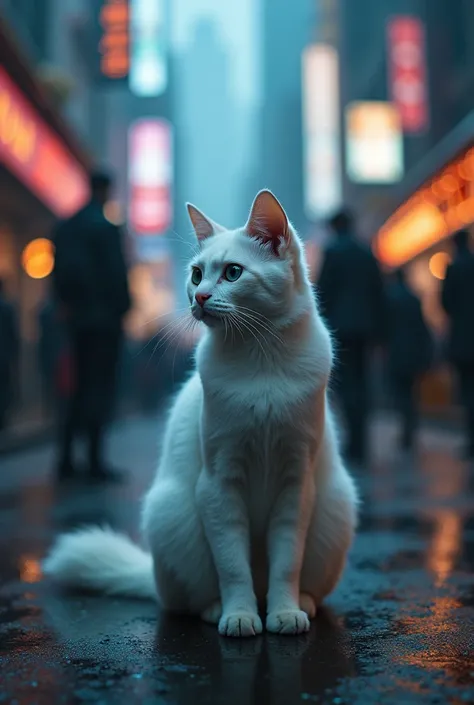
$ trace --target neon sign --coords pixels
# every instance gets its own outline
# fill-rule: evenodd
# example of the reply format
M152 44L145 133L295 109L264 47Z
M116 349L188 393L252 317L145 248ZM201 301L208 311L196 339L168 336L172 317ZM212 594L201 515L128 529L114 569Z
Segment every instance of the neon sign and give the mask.
M399 208L380 230L375 241L375 250L380 260L388 266L397 267L462 228L474 222L474 147L466 151L435 176L421 188Z
M114 80L124 78L128 75L129 69L129 5L128 0L104 0L100 11L99 20L101 27L101 36L99 44L100 60L100 71L106 78Z
M0 163L4 164L58 217L67 217L83 205L88 196L88 179L85 171L18 89L4 69L0 67Z
M172 188L173 174L172 127L166 120L154 118L144 118L133 123L129 129L129 226L136 235L161 235L171 226L173 215Z

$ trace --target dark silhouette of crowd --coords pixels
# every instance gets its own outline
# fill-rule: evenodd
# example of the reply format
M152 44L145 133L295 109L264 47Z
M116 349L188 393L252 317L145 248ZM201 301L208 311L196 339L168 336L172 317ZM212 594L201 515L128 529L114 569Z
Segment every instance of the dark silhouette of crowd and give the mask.
M349 211L341 211L328 222L334 237L325 251L316 289L321 311L335 337L336 361L332 387L345 421L347 440L345 450L346 457L356 463L365 461L368 451L369 414L371 407L371 376L374 355L378 348L383 354L394 407L401 420L400 445L407 450L413 448L418 424L419 387L422 377L432 366L434 358L434 339L423 315L420 299L409 286L403 268L392 274L389 283L385 283L376 258L371 249L356 237L354 221ZM456 256L447 270L442 289L442 304L449 318L448 357L457 374L460 400L465 412L467 432L466 456L474 458L474 255L469 248L469 233L463 230L454 237Z
M448 266L442 289L442 304L450 322L450 328L448 342L448 355L457 375L460 398L465 410L467 430L467 442L465 454L468 458L474 458L474 254L469 247L469 232L463 229L454 237L455 255L453 262Z

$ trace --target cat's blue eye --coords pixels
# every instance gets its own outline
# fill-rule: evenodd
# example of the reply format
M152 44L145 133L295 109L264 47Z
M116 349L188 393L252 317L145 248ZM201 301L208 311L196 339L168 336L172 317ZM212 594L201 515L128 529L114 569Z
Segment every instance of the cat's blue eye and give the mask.
M238 280L242 274L243 270L243 267L237 264L228 264L224 271L224 277L230 282L234 282Z
M202 271L197 267L193 267L192 270L191 280L194 286L195 285L196 286L200 284L202 280Z

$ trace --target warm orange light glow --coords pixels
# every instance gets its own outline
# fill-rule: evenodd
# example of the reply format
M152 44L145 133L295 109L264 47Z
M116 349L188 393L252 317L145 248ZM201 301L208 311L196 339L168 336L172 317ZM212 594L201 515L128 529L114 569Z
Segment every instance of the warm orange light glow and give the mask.
M397 267L428 247L436 240L441 240L446 234L446 223L436 207L425 203L420 203L417 207L407 213L404 218L390 228L380 230L377 246L377 255L387 266Z
M436 278L442 280L445 278L446 272L447 267L451 261L451 258L448 253L444 252L438 252L433 255L430 259L429 264L429 269L432 275Z
M112 79L123 78L128 74L129 68L129 12L127 0L104 0L100 15L100 20L103 30L101 41L100 39L99 49L102 55L101 62L101 70L104 75Z
M436 511L436 520L435 531L427 556L427 560L428 568L433 572L436 577L436 585L439 587L444 584L451 574L455 565L456 560L460 550L463 524L462 519L458 512L454 510L447 509Z
M440 179L440 184L443 190L449 193L454 193L459 187L459 182L453 174L447 174Z
M16 105L11 96L7 91L5 87L0 86L0 143L9 148L18 160L22 163L28 163L34 152L36 145L36 128L32 119L22 113L18 105Z
M401 266L406 262L463 227L474 223L474 157L474 148L470 148L461 156L453 161L430 181L423 186L394 213L382 227L377 236L374 247L377 255L384 264L391 267Z
M52 242L45 238L39 238L30 242L24 249L22 255L22 265L26 273L33 279L41 279L50 275L54 267L54 250Z
M41 565L39 560L30 556L21 556L19 561L20 577L21 581L28 583L36 583L40 581L42 576Z
M115 225L121 225L124 221L122 210L122 206L120 202L112 200L107 202L104 206L103 210L104 216L109 222Z
M471 196L461 203L456 207L456 211L459 219L464 226L474 221L474 197Z

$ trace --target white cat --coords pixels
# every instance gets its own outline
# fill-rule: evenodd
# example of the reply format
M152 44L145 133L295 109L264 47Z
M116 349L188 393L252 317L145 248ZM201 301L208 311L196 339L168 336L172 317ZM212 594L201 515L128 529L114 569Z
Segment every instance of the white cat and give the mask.
M320 602L336 587L356 528L357 490L340 458L334 424L326 393L332 358L330 335L318 314L307 272L302 245L276 198L266 189L256 196L246 227L227 232L189 204L188 210L201 248L190 267L187 289L192 313L207 329L196 350L197 370L178 394L168 422L159 469L143 506L143 530L149 553L108 529L90 528L60 537L45 563L45 572L64 585L92 588L109 594L157 599L165 610L196 615L218 625L220 635L249 636L263 632L258 606L266 602L266 629L272 633L295 634L306 632Z

